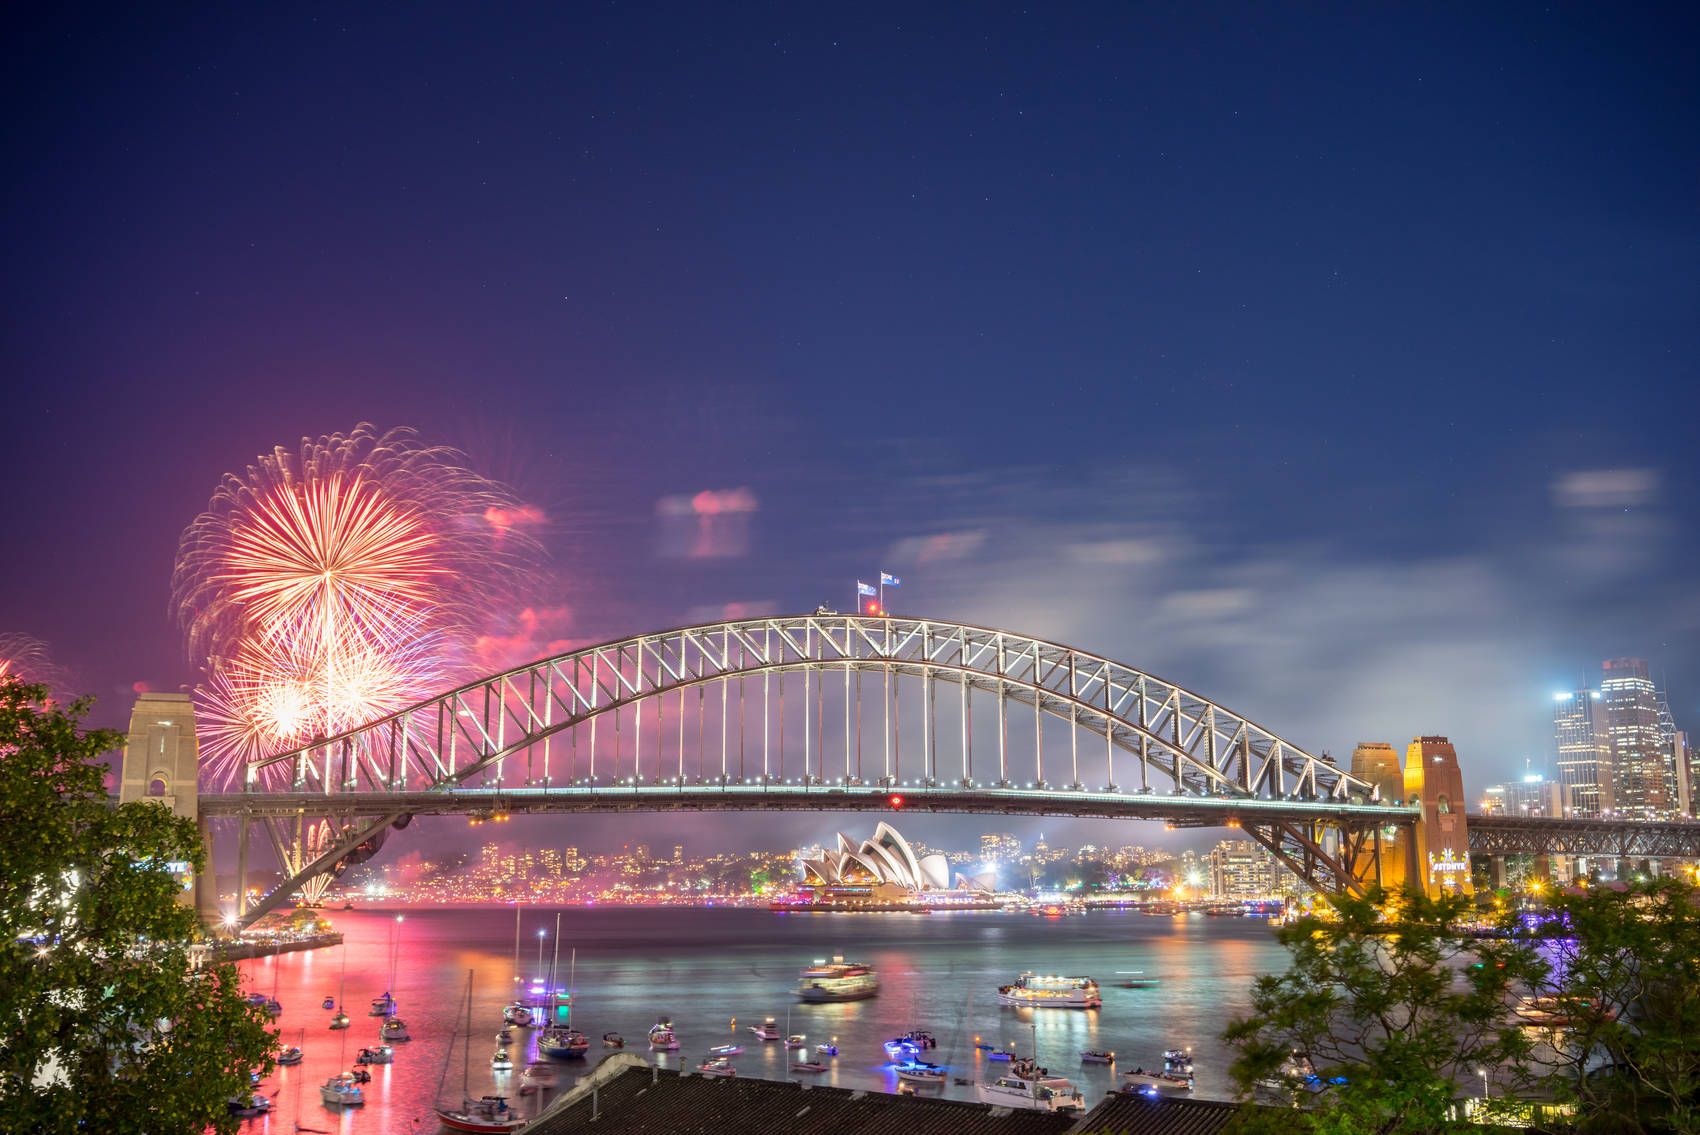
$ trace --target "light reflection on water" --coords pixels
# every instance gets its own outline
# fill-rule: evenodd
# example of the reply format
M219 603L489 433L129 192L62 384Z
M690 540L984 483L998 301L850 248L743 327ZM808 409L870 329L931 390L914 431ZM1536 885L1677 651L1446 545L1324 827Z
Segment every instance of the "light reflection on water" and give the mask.
M1091 1103L1117 1084L1115 1069L1079 1065L1081 1049L1113 1049L1121 1070L1159 1062L1164 1048L1192 1046L1197 1064L1197 1097L1232 1098L1219 1034L1233 1014L1246 1010L1251 978L1284 967L1286 957L1262 920L1184 915L1158 917L1102 910L1055 920L995 912L780 915L758 910L562 908L560 982L566 984L571 947L577 947L575 1025L593 1041L588 1062L553 1061L562 1091L603 1055L602 1033L620 1032L630 1051L649 1056L643 1037L659 1016L670 1016L683 1047L653 1056L664 1067L695 1067L710 1046L737 1041L746 1051L733 1059L741 1075L785 1079L796 1055L749 1032L768 1016L814 1045L836 1036L842 1052L827 1073L798 1073L818 1083L890 1091L897 1085L879 1045L911 1027L929 1029L941 1045L925 1058L950 1065L952 1078L994 1076L1006 1068L973 1048L974 1039L1027 1054L1036 1041L1041 1063L1077 1082ZM326 912L346 937L346 946L240 963L253 991L279 990L281 1042L303 1046L304 1063L275 1072L262 1089L277 1102L274 1114L247 1123L247 1130L294 1133L297 1113L303 1127L338 1133L436 1130L433 1101L458 1099L464 1069L472 1096L500 1091L530 1113L538 1097L519 1098L520 1072L535 1055L534 1030L516 1030L511 1074L489 1068L503 1007L515 996L513 907L405 908L394 993L413 1040L395 1044L395 1064L373 1066L364 1108L341 1113L320 1103L317 1087L332 1073L350 1068L360 1047L377 1042L381 1018L366 1015L371 1001L388 987L395 911ZM995 989L1025 970L1094 976L1102 988L1104 1008L1093 1012L999 1008ZM878 967L883 989L872 1001L801 1006L793 996L798 969L834 953ZM519 986L540 978L536 931L546 929L545 972L554 948L555 907L521 909ZM332 1032L320 1000L337 994L346 954L348 1031ZM475 970L472 1044L464 1037L464 989L467 969ZM1134 990L1118 986L1118 970L1160 977L1160 987ZM919 1090L972 1099L974 1088L952 1085ZM462 1033L446 1066L446 1046L454 1032Z

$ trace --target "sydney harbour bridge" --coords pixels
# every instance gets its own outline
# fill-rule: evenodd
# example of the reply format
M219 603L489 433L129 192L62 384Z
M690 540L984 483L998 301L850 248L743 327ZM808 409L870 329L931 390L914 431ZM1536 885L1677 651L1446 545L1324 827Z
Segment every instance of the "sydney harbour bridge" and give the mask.
M255 904L238 888L237 923L246 926L283 902L307 880L375 852L387 835L420 815L706 811L909 811L1162 820L1176 827L1237 827L1319 891L1357 893L1387 875L1416 878L1423 832L1437 821L1422 801L1385 800L1375 786L1208 698L1127 664L1019 633L935 620L823 613L726 621L661 631L578 649L479 679L359 728L251 763L238 791L188 793L197 773L191 709L183 707L191 740L173 765L149 738L168 725L163 702L139 703L125 759L122 796L158 795L200 823L210 851L214 820L236 826L238 878L245 878L251 833L258 830L292 875ZM1660 856L1700 855L1700 824L1641 824L1471 816L1469 847L1485 852ZM317 857L299 855L304 827L324 818L334 829ZM210 872L197 884L202 912L214 914Z

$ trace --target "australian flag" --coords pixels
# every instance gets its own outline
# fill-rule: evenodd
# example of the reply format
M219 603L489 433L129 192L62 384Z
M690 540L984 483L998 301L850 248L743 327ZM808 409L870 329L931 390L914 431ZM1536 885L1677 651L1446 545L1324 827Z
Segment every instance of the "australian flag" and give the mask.
M888 573L881 572L880 577L881 586L896 587L900 586L900 579L897 577Z
M861 596L873 596L877 595L877 588L872 585L869 585L858 580L857 583L858 594Z

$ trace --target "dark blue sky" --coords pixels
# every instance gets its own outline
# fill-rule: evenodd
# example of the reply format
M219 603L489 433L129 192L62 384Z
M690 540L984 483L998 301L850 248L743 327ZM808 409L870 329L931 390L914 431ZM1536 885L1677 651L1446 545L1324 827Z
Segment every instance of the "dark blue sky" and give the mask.
M900 610L1012 627L1105 652L1194 687L1315 749L1443 731L1457 740L1472 788L1548 755L1550 691L1610 654L1642 654L1667 677L1679 725L1700 726L1696 361L1700 346L1700 83L1695 16L1682 6L1625 7L1110 5L1049 10L825 6L413 5L384 9L30 10L7 35L4 504L0 629L37 636L118 721L138 680L169 689L195 679L166 608L175 541L223 475L273 446L371 421L460 447L547 510L556 574L536 602L567 609L549 635L606 638L727 609L795 610L834 600L882 567L906 575ZM664 497L738 489L754 500L746 540L685 556L657 519Z

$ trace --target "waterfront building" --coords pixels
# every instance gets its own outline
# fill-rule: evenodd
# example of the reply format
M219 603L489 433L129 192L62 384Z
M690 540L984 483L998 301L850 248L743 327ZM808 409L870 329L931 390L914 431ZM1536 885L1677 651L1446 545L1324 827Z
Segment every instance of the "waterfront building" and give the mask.
M1613 813L1615 783L1612 770L1612 750L1600 692L1586 688L1554 695L1554 727L1559 780L1565 788L1563 806L1571 816L1592 818Z
M1404 798L1423 807L1423 822L1417 825L1412 851L1417 877L1431 897L1446 893L1472 893L1462 775L1454 747L1445 736L1429 735L1415 737L1408 748L1404 773Z
M1621 658L1604 661L1601 691L1607 737L1611 745L1616 815L1633 819L1656 819L1668 817L1675 809L1674 774L1667 779L1666 756L1661 746L1660 717L1656 692L1645 659Z

